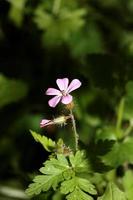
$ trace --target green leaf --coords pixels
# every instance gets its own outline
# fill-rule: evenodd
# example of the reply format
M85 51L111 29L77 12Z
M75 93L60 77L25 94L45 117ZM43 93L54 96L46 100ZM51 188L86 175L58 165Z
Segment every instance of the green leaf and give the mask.
M66 194L70 193L74 191L75 187L76 183L75 185L76 181L76 178L74 177L73 179L64 181L61 185L61 189L60 187L61 193Z
M107 165L114 167L116 167L124 163L125 162L127 162L132 163L133 161L133 138L128 138L127 140L122 143L120 143L116 142L112 148L112 150L104 156L101 157L103 162Z
M79 188L86 192L90 194L95 195L97 194L97 192L94 185L88 180L84 178L79 178L79 176L77 181L79 184Z
M30 184L28 189L26 191L27 195L31 196L40 194L42 190L43 192L47 191L51 188L53 188L55 191L58 186L59 183L64 180L63 172L64 174L64 172L69 170L69 165L67 159L62 155L57 155L57 159L53 158L52 158L44 163L46 165L40 169L40 172L44 175L39 175L35 177L33 181L35 183Z
M78 151L75 155L75 156L70 155L66 157L62 154L57 154L57 158L51 158L45 162L45 166L40 169L41 175L36 176L33 181L34 183L30 184L28 190L27 188L26 193L30 196L36 195L40 193L42 192L40 191L47 191L51 188L53 188L53 190L56 190L58 186L59 188L59 183L61 183L61 192L64 194L68 194L67 198L69 199L73 198L73 194L74 192L78 193L81 197L81 199L85 200L85 196L87 199L91 199L90 194L94 195L97 193L94 186L90 181L86 179L88 176L88 172L86 167L85 169L86 161L85 156L83 150L82 152ZM85 175L85 178L81 176ZM85 174L85 170L86 168L86 172ZM72 194L70 194L68 193L72 193ZM79 196L75 197L78 198L78 197ZM85 163L84 161L85 158Z
M62 183L61 186L61 193L66 194L68 194L66 198L71 200L76 199L74 200L83 199L92 199L89 194L95 195L96 193L97 195L97 191L95 189L94 185L91 184L89 180L82 178L78 177L74 177L70 180L67 180Z
M124 176L122 180L123 180L123 184L125 192L126 195L128 200L132 200L133 198L133 172L131 170L127 170L129 171L126 171Z
M39 29L44 30L46 29L51 25L52 21L52 15L51 15L43 10L41 7L38 7L35 12L35 15L34 20L37 25Z
M27 0L7 0L10 2L10 6L9 15L10 19L18 26L20 26L22 23L23 18L24 14L24 9L26 1Z
M9 104L19 101L27 95L28 91L28 86L23 82L19 80L11 79L8 78L1 74L0 75L0 108Z
M43 135L43 136L31 130L30 131L31 133L34 138L37 142L41 143L45 150L49 152L53 151L54 150L56 146L55 142Z
M70 162L72 166L75 170L75 172L81 172L79 173L84 172L88 172L89 168L88 160L85 158L85 152L83 151L77 151L75 155L71 154L73 155L70 155L69 160L70 158Z
M64 181L61 185L61 191L63 194L67 194L73 192L77 187L84 191L85 192L86 192L93 195L97 194L97 190L96 192L94 185L90 183L90 181L84 178L78 177L74 176L76 177L74 177L70 180L68 180Z
M106 189L104 194L102 195L104 196L99 197L98 200L127 200L125 196L125 193L120 190L119 189L114 183L109 183Z
M73 192L66 196L66 199L69 200L80 200L78 199L83 200L93 200L93 198L89 195L84 192L78 188L76 188Z
M82 169L86 169L84 165L85 165L83 158L85 159L84 157L84 153L79 151L75 154L75 156L70 155L70 156L66 158L63 154L57 154L57 158L51 158L44 163L45 166L40 169L40 171L42 174L35 177L32 184L30 184L28 190L27 188L26 193L30 196L36 195L42 192L48 191L52 187L54 191L55 190L59 187L59 183L61 183L61 192L64 194L68 194L68 199L71 199L71 196L73 196L73 194L69 194L70 192L72 193L76 192L80 195L82 200L84 200L86 196L87 199L91 199L90 194L94 195L97 193L93 184L88 180L86 178L88 174L88 170L87 172L83 174L86 174L85 178L82 177L82 172L85 171ZM81 164L81 160L84 164L82 165ZM78 158L80 162L78 164ZM75 197L78 198L78 197L79 196ZM81 171L78 170L80 169Z
M95 141L98 142L100 140L105 141L106 140L110 140L115 141L116 139L116 134L115 136L116 128L112 126L106 126L101 129L100 127L98 130L97 129Z
M96 23L90 22L87 28L86 27L82 30L73 34L69 41L70 48L72 52L72 54L76 57L82 56L82 57L87 55L90 54L99 54L97 53L103 54L105 50L104 49L103 40L100 31L96 25Z
M84 24L85 22L84 18L83 18L86 13L86 10L82 8L73 10L71 10L65 7L64 9L62 6L62 8L57 16L53 15L53 13L48 12L43 9L42 7L38 7L36 10L34 18L34 20L38 27L40 29L43 31L43 35L42 36L46 44L47 43L49 45L57 44L57 45L63 42L68 40L74 32L78 31Z
M45 162L47 166L51 165L52 165L56 168L62 169L69 168L69 164L67 159L66 158L63 154L57 154L57 160L56 158L52 158L49 160ZM46 167L45 169L43 168L39 169L41 170L43 170L41 169L45 170L48 168ZM44 171L41 173L46 173Z
M96 142L92 141L89 146L88 150L87 154L88 152L88 158L90 161L91 169L93 169L93 171L98 172L104 172L110 170L112 167L109 166L104 163L102 158L110 152L115 143L115 140L109 140L105 138L106 139L102 138L104 139L101 139Z

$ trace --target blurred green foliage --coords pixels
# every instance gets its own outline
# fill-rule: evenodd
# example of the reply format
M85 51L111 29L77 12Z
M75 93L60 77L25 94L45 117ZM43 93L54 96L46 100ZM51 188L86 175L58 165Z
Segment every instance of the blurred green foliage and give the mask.
M26 84L20 81L15 80L11 80L7 78L2 75L0 75L0 92L1 90L0 95L0 108L4 107L4 106L9 104L15 102L19 101L26 96L27 96L28 90L28 88Z
M9 0L10 6L9 17L17 26L21 26L23 20L24 12L24 11L26 0Z
M126 200L126 198L123 192L122 192L112 183L110 184L108 184L107 188L104 195L103 196L98 198L98 200L103 200L110 199L111 200L111 199L115 200L119 199L120 200Z
M46 152L42 150L40 145L33 142L29 129L46 134L53 139L57 139L60 135L66 143L71 145L72 141L68 135L71 134L71 126L68 124L69 133L66 127L40 130L39 123L42 118L50 118L58 113L62 108L52 109L48 108L47 99L44 94L47 87L54 86L56 78L60 78L67 77L71 79L78 78L82 81L82 87L79 91L75 92L75 113L77 121L77 125L82 145L88 148L88 156L91 148L95 147L97 149L92 151L94 156L90 158L93 167L99 164L95 170L97 170L102 167L106 164L116 169L116 178L119 173L124 185L116 184L125 188L125 192L129 200L133 200L133 193L131 189L132 182L128 182L128 177L132 174L133 154L132 136L133 100L133 4L132 0L119 1L113 0L98 0L92 1L82 0L44 0L1 0L0 5L0 109L1 129L0 133L1 137L0 142L0 185L8 185L6 186L22 189L26 188L28 183L32 178L32 173L39 168L42 163L48 156ZM41 195L36 199L49 199L58 200L64 198L58 193L53 195L53 190L50 193ZM100 194L103 194L104 182L102 179L103 188L98 187ZM125 175L124 177L119 167L124 168ZM95 156L104 160L99 160L95 164ZM107 151L104 152L102 148L106 144ZM123 98L123 109L120 105ZM3 199L9 197L4 197L5 194L1 194ZM106 190L111 190L110 184ZM99 198L103 199L106 194L105 190L105 195ZM127 166L128 170L125 170L125 165Z

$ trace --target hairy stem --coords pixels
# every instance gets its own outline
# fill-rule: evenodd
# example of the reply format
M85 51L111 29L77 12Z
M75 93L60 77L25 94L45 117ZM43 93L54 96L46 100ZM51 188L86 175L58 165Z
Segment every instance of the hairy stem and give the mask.
M79 136L77 132L75 119L73 114L72 110L70 110L70 114L72 122L72 126L74 134L75 144L75 149L77 152L78 148L78 144Z

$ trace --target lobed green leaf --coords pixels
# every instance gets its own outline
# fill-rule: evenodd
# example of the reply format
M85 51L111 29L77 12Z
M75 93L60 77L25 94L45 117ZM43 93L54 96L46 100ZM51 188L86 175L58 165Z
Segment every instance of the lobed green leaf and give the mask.
M42 192L43 191L47 191L51 188L53 188L55 191L61 181L65 180L64 179L63 173L66 171L70 172L69 171L69 166L66 158L62 155L57 155L57 159L53 158L52 158L44 163L46 165L40 169L40 172L44 175L39 175L35 177L33 181L35 183L30 184L28 189L26 191L27 195L31 196L36 195Z
M93 184L91 184L89 180L79 177L75 177L77 176L73 177L72 179L64 181L61 185L61 193L65 194L66 196L67 194L66 199L69 200L90 200L94 199L90 196L90 194L92 195L96 195L97 193L97 192Z
M86 192L93 195L97 194L97 192L93 184L90 183L90 181L84 178L78 177L76 176L74 177L70 180L68 180L64 181L61 185L61 191L63 194L67 194L72 192L78 188L84 191L85 192Z
M74 32L77 31L84 25L85 21L83 17L86 15L86 11L85 8L83 8L75 9L71 10L66 7L62 8L57 15L56 19L55 16L53 13L47 12L44 8L40 7L38 7L35 12L34 20L40 30L41 29L43 32L43 38L48 45L59 44L69 39Z
M83 151L77 151L75 155L71 154L73 155L70 155L69 160L70 158L70 162L72 166L75 170L75 172L81 172L79 173L84 172L89 172L89 168L88 161L85 157L85 152Z
M112 148L112 150L110 152L103 156L101 156L103 162L107 165L114 167L116 167L124 163L125 162L133 163L133 138L129 137L131 138L129 138L125 141L122 143L120 143L116 142Z
M80 200L78 199L83 200L93 200L93 198L89 195L82 191L81 189L77 188L76 188L73 192L66 196L66 199L69 200Z
M55 149L56 144L55 143L55 142L43 135L43 136L31 130L30 131L35 140L36 141L42 144L42 145L46 151L50 152Z
M127 199L124 192L123 192L113 183L109 183L106 189L104 194L102 195L104 196L99 197L98 200L127 200Z

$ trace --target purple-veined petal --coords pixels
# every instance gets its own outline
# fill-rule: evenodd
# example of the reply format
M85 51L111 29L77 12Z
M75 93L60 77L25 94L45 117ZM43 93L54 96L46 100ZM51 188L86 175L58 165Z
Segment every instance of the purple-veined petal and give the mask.
M46 95L58 95L59 96L60 95L61 97L61 92L58 90L54 88L48 88L46 92Z
M40 123L40 127L44 127L49 125L53 123L52 122L51 120L43 119Z
M69 81L68 78L64 78L62 79L57 79L56 82L58 86L61 91L66 91L67 90Z
M62 97L61 101L63 104L67 104L71 103L73 98L72 97L70 94L66 94L68 95Z
M68 93L73 92L71 91L75 90L81 86L81 82L77 79L76 79L72 80L72 81L68 87L67 92Z
M61 96L56 96L54 97L48 101L49 106L52 107L56 107L56 106L59 102L61 100Z

